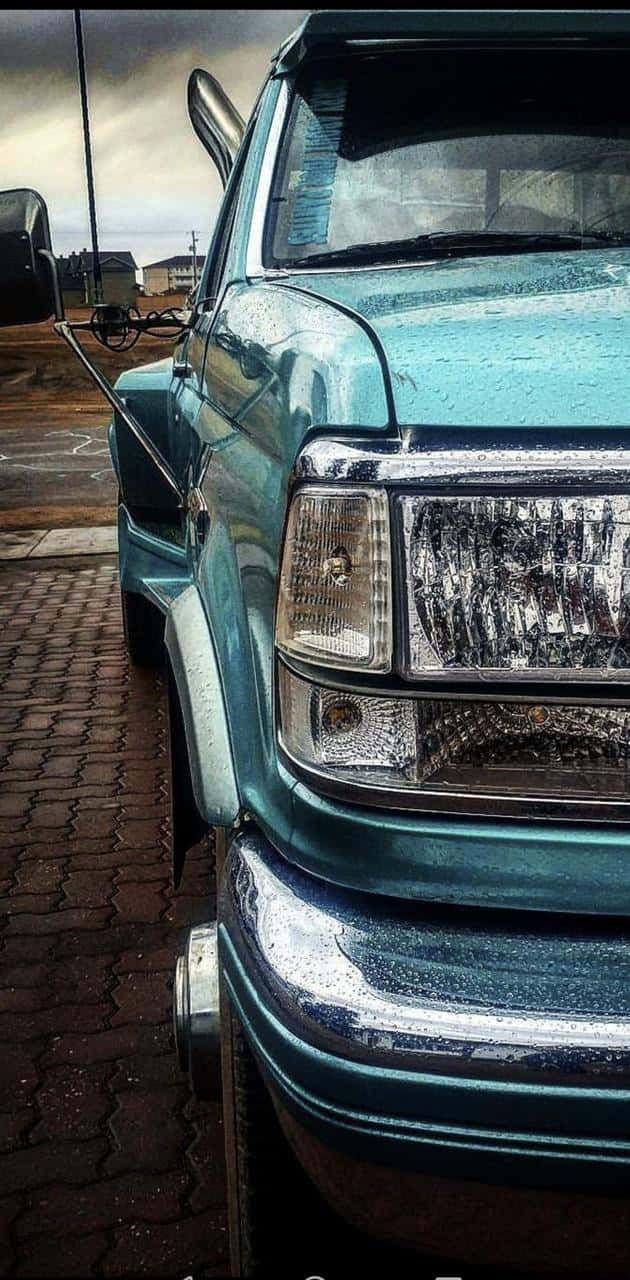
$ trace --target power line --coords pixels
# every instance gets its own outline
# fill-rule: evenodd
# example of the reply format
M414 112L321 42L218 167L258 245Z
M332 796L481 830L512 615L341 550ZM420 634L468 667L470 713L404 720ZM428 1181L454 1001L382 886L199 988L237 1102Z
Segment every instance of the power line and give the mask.
M198 279L197 268L197 239L194 229L191 233L192 242L189 247L192 254L193 287L194 289L196 287Z

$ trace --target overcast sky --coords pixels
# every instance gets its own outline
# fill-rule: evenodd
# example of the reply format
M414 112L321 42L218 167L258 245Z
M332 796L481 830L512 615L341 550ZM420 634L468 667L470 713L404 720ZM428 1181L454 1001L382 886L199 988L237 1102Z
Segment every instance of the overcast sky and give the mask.
M104 249L131 249L139 265L189 250L191 229L196 229L205 252L222 190L216 172L187 120L186 79L193 68L201 65L217 77L245 119L249 113L272 51L308 12L303 10L88 10L82 10L86 53L100 246ZM90 245L72 10L0 10L0 154L2 158L1 188L33 187L43 195L49 207L55 252L64 253Z

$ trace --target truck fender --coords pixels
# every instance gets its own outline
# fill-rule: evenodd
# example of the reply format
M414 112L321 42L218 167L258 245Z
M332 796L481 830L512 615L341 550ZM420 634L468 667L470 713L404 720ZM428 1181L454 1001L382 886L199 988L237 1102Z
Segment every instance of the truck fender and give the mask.
M210 826L231 826L236 821L240 808L222 687L211 633L197 588L192 584L175 599L167 614L164 640L168 656L169 712L172 784L174 876L177 884L181 875L185 853Z

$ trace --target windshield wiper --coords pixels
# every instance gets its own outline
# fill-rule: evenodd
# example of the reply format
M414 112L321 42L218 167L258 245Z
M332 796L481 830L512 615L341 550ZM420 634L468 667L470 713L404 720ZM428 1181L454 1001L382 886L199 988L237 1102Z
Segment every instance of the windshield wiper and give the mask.
M350 265L370 258L376 263L393 259L403 261L417 256L447 257L467 254L505 252L521 252L595 247L604 245L613 246L630 245L630 231L620 236L603 232L573 233L550 232L536 233L475 231L477 232L440 232L424 234L415 237L376 243L371 242L349 245L342 249L320 252L287 262L286 267L326 266L341 262Z

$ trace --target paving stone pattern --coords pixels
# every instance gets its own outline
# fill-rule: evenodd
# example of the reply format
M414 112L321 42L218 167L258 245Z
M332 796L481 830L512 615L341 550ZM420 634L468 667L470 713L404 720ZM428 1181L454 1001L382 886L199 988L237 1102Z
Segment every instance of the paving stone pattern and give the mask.
M123 646L116 565L108 559L49 562L15 561L0 568L0 887L4 912L0 926L0 1272L18 1276L222 1275L228 1271L221 1107L194 1102L176 1063L170 1022L173 963L190 926L213 915L211 854L204 844L191 853L179 892L170 888L163 688L161 676L130 669Z

